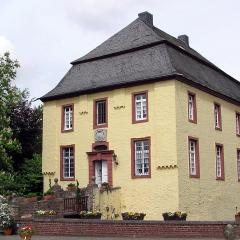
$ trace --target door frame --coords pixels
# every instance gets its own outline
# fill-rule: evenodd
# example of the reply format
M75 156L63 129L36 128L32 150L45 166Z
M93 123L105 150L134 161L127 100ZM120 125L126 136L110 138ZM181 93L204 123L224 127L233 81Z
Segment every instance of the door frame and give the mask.
M112 168L113 157L114 151L112 150L105 150L107 151L91 152L87 152L89 165L89 184L93 183L92 182L92 177L96 175L95 174L94 161L100 161L105 160L107 161L108 173L108 185L113 186Z

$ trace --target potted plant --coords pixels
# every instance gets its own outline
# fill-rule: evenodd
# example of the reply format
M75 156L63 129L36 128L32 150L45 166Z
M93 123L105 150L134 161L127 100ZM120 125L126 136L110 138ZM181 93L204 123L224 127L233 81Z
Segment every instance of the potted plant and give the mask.
M240 212L237 212L235 215L235 221L238 223L240 223Z
M44 193L44 200L48 201L49 200L55 199L55 197L54 193L52 189L50 189Z
M19 229L18 232L19 235L21 239L28 240L30 240L34 232L32 226L28 225L29 226L24 226Z
M125 220L144 220L144 218L146 215L145 213L131 212L125 212L123 213L122 214L122 219Z
M102 216L101 212L97 211L96 212L88 211L81 211L79 215L79 218L84 219L101 219L101 214Z
M67 190L70 191L76 190L76 185L73 183L69 183L67 187Z
M35 216L38 217L56 217L57 216L57 212L54 210L38 210L35 212Z
M11 210L9 205L6 201L6 199L1 196L0 197L0 226L3 230L4 235L10 235L12 234L12 230L14 225L14 219L12 215Z
M166 212L162 214L163 217L165 221L172 220L181 221L185 221L187 217L187 213L179 211L175 211L177 212Z

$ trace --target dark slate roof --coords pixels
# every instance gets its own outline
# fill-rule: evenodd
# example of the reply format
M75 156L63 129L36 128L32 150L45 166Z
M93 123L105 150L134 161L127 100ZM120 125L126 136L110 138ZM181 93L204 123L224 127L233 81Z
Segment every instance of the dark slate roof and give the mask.
M71 68L55 88L40 99L44 101L74 96L86 93L125 86L132 84L139 84L154 81L175 78L205 89L235 102L240 103L240 83L225 73L194 50L187 43L175 38L153 26L150 13L141 13L138 18L126 27L83 57L72 62L73 66Z

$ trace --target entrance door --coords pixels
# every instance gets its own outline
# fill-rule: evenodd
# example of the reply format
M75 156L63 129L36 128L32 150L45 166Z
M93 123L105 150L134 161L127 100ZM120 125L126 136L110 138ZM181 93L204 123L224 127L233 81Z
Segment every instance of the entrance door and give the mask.
M102 183L107 182L108 182L108 174L107 161L105 160L97 160L99 161L95 161L95 183L99 186L101 186Z

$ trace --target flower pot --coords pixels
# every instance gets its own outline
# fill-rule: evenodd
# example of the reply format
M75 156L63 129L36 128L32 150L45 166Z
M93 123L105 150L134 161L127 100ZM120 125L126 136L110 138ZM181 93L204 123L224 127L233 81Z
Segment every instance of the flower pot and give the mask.
M3 234L6 235L12 235L12 228L7 228L3 229Z
M240 215L235 215L235 221L238 223L240 223Z
M21 234L19 235L22 240L31 240L32 234Z

